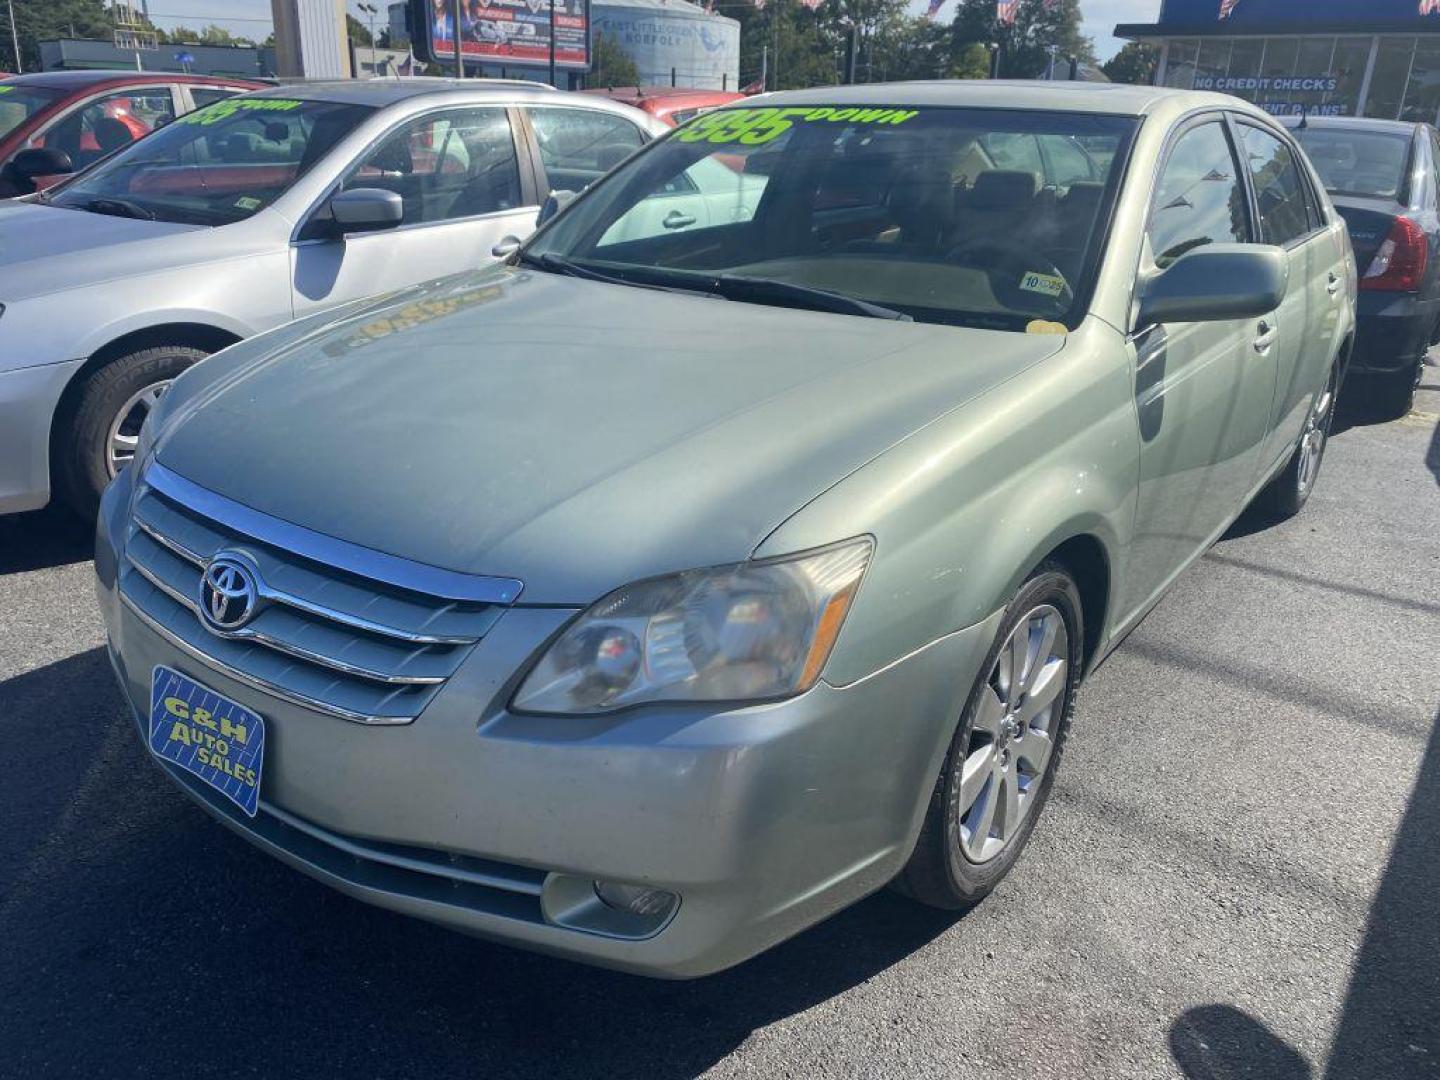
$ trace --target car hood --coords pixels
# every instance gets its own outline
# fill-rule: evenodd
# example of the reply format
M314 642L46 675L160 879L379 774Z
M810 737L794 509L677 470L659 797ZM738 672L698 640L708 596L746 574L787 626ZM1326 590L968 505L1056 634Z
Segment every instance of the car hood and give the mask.
M25 298L186 262L191 257L190 244L177 245L176 239L192 235L207 236L214 231L202 226L141 220L15 201L0 204L0 302Z
M631 580L680 569L743 560L778 526L807 502L914 430L1063 347L1064 337L960 329L785 309L641 289L501 267L414 290L219 372L225 353L196 369L198 390L182 390L158 436L157 461L197 484L276 517L367 547L446 569L522 579L522 603L582 604Z

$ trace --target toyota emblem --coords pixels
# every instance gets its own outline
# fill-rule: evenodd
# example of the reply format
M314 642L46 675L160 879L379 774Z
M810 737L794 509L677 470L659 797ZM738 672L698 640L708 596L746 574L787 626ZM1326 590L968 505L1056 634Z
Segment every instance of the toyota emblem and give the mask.
M211 560L203 573L200 590L200 615L207 628L222 633L232 632L244 626L255 614L259 599L259 590L254 570L245 562L235 556L222 553Z

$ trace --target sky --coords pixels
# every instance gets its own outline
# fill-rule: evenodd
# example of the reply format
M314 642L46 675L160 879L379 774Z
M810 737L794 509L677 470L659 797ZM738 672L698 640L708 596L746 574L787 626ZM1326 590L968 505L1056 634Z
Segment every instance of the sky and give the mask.
M271 31L270 0L149 0L152 20L166 29L182 23L195 29L213 23L224 27L234 33L262 41ZM1111 36L1111 29L1119 22L1152 22L1158 17L1160 0L1080 0L1085 33L1093 38L1097 53L1102 60L1114 54L1124 43ZM381 11L374 22L377 32L384 24L388 0L375 0ZM955 0L947 0L938 17L945 21L953 14ZM347 0L351 12L365 22L365 17L356 9L355 0ZM925 0L912 0L912 7L918 11L926 6Z

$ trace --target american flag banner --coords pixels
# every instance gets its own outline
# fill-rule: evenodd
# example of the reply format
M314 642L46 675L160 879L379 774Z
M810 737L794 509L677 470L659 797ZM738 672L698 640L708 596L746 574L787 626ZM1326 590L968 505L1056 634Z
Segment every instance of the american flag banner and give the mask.
M1418 11L1419 15L1424 16L1440 13L1440 0L1419 0Z
M1233 12L1239 1L1240 0L1220 0L1218 16L1219 20L1227 19ZM1426 0L1421 1L1426 3Z
M925 14L925 18L933 20L939 12L946 0L929 0L929 4ZM1439 4L1440 0L1435 0Z
M996 17L998 22L1008 25L1013 25L1017 16L1020 0L997 0Z

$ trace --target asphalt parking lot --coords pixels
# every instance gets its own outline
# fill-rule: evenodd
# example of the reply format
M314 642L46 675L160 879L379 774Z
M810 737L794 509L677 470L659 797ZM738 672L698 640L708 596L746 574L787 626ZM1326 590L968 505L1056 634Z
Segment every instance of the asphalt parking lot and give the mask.
M747 965L699 983L660 983L583 968L462 937L343 898L259 854L205 817L150 765L113 688L93 599L86 533L46 514L0 520L0 1077L386 1077L1012 1077L1367 1078L1440 1077L1440 367L1431 368L1411 416L1383 424L1344 408L1316 494L1301 517L1279 525L1244 517L1086 685L1056 796L1020 866L985 905L957 919L880 894Z

